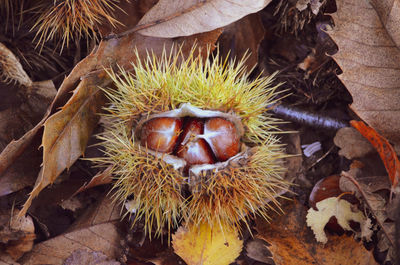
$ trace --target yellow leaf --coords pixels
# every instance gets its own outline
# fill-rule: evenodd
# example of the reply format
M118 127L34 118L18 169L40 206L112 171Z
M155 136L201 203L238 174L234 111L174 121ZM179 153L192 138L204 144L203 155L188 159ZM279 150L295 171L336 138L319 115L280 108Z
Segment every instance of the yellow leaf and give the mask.
M211 228L208 224L204 223L197 227L188 227L190 228L180 227L178 230L173 236L173 241L172 242L175 253L181 257L188 265L205 265L212 264L227 265L233 262L239 255L243 246L243 241L238 238L238 232L230 227L223 227L223 233L219 224L215 224Z

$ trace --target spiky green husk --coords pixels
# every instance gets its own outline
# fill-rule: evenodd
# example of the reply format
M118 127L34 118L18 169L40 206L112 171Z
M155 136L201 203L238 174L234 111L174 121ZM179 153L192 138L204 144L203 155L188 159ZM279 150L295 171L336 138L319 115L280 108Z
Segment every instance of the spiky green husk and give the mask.
M137 216L144 219L147 232L154 227L158 233L166 225L169 229L177 225L182 219L187 225L207 222L211 225L216 222L236 227L243 218L257 214L267 217L268 201L276 202L275 198L281 190L286 190L289 186L281 177L283 170L281 160L285 155L275 135L278 121L270 117L266 112L269 106L277 101L276 86L270 86L274 77L259 77L249 82L243 60L236 63L232 62L222 61L217 56L210 60L204 60L192 52L188 59L182 61L181 55L164 54L161 59L149 56L146 61L133 64L133 74L122 69L116 73L112 71L108 73L114 82L115 89L103 89L111 102L105 115L114 120L101 137L104 142L106 156L96 162L105 165L111 165L117 180L115 187L119 199L126 202L132 194L135 201L134 206ZM198 108L234 114L241 118L245 131L242 141L252 148L244 152L245 159L239 158L239 162L231 161L227 167L217 170L209 170L194 187L182 173L169 164L149 153L134 140L132 133L139 120L144 117L178 108L183 103L189 103ZM191 195L185 199L182 195L183 186L192 191Z
M60 0L58 1L50 1L50 3L44 4L39 12L40 15L33 28L37 30L38 43L44 44L43 43L50 40L61 40L61 47L67 46L73 40L80 40L83 35L87 38L98 39L97 26L105 22L107 22L113 26L117 25L119 23L112 15L118 1L119 0Z
M282 160L285 156L281 146L275 137L270 137L266 142L250 150L248 156L244 158L238 163L232 163L227 167L221 170L204 173L199 184L195 187L196 192L193 192L185 210L185 220L196 226L206 222L210 225L217 223L222 226L239 227L242 220L246 223L249 218L258 215L268 219L268 211L279 209L279 204L276 198L281 193L289 188L289 184L281 178L285 170L282 166ZM267 203L271 201L272 205Z
M126 130L126 124L121 123L117 123L112 125L106 133L98 138L104 140L105 153L105 157L96 159L96 162L103 165L108 164L112 166L112 172L117 178L115 185L115 197L124 201L133 195L135 200L135 204L130 206L131 210L135 210L136 218L146 220L145 231L151 234L153 227L161 228L167 225L168 228L175 227L178 223L181 210L185 200L181 193L181 188L186 181L181 172L173 169L173 166L166 163L160 158L155 157L149 154L146 148L139 146ZM159 228L156 232L160 232Z
M190 56L182 62L180 55L164 54L160 60L154 56L143 62L138 61L133 67L134 75L122 69L117 73L111 71L110 75L116 87L114 91L106 92L115 107L108 109L109 112L123 120L134 120L145 115L163 112L178 108L181 103L189 103L195 107L234 113L240 117L245 128L245 142L256 144L263 142L272 135L272 131L276 132L278 120L271 117L266 111L272 105L277 102L278 94L276 90L277 86L271 86L274 76L264 77L259 77L250 82L244 64L244 59L237 63L222 61L217 56L210 60L205 61L199 56L195 56L193 51Z

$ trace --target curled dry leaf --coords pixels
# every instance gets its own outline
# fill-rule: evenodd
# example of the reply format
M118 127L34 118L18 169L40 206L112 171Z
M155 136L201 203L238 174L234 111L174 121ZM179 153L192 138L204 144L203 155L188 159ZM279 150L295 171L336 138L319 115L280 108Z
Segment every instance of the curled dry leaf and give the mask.
M160 0L150 11L149 10L139 22L138 30L142 25L145 28L138 31L141 35L157 37L172 38L182 36L187 36L203 32L211 31L225 26L249 14L254 13L259 11L269 4L272 0L193 0L178 1L174 0Z
M119 255L121 235L119 234L118 225L120 218L120 206L114 203L109 196L106 196L97 206L90 209L68 230L70 231L61 235L35 245L32 251L23 256L20 260L21 264L60 264L78 249L90 251L96 251L101 252L111 259L115 259Z
M352 237L344 236L329 236L329 241L324 245L315 241L312 231L306 227L306 208L297 201L289 201L282 204L282 209L286 213L282 215L274 214L271 218L271 223L268 223L261 219L256 220L257 237L264 240L270 244L269 249L272 253L272 257L276 265L296 264L309 265L314 264L335 265L346 264L369 265L377 264L374 260L372 253L366 250L361 242L356 242Z
M400 145L400 111L398 103L400 99L400 0L373 0L369 1L349 0L337 0L337 12L332 15L335 23L335 29L329 33L338 46L339 50L333 57L344 72L339 77L352 95L353 101L351 107L362 119L397 146Z
M20 213L24 214L40 191L55 180L62 171L70 167L84 152L88 141L99 118L98 114L105 101L103 95L98 86L106 87L110 81L104 71L104 67L113 67L117 64L121 67L129 68L131 63L135 63L135 49L141 58L147 57L149 50L159 56L166 50L181 48L184 55L188 55L195 42L200 50L214 44L221 32L219 29L205 34L194 35L189 38L175 40L146 37L136 34L117 39L112 39L102 42L96 52L85 59L70 74L71 78L65 80L60 89L69 90L83 75L83 80L79 82L72 96L62 109L47 119L44 124L44 131L42 143L43 151L43 166L34 188Z
M42 120L37 123L35 127L28 131L19 139L11 141L0 154L0 176L6 175L19 170L21 166L17 164L27 164L24 162L26 157L31 157L31 154L38 150L40 144L36 144L36 140L40 137L40 133L44 123L50 115L52 113L59 107L65 104L77 81L79 81L80 77L86 74L88 70L86 69L91 69L96 65L97 61L95 56L91 53L87 58L76 65L74 69L67 78L66 78L57 92L54 99L43 116ZM31 170L30 172L37 175L38 170ZM41 165L39 161L37 165Z
M386 261L392 261L395 265L396 257L396 245L395 224L393 221L398 219L399 204L400 200L396 193L397 189L395 191L396 196L391 200L388 203L385 198L375 191L385 190L388 191L391 187L390 182L386 177L378 176L364 177L365 170L354 167L347 172L342 172L340 182L340 187L345 191L353 192L360 200L364 202L365 206L376 220L380 229L377 234L378 238L378 243L377 247L380 252L384 252L387 251L386 257Z
M350 192L354 193L356 197L362 201L366 201L366 202L370 209L373 213L374 217L378 220L378 222L382 223L386 220L387 216L385 211L385 207L386 201L381 195L377 193L373 193L372 188L379 185L378 183L381 182L382 176L375 177L361 178L354 177L358 183L359 186L362 190L362 194L358 188L347 176L342 176L339 181L340 188L344 192ZM354 174L354 170L350 170L347 174L352 175ZM387 188L390 188L388 184Z

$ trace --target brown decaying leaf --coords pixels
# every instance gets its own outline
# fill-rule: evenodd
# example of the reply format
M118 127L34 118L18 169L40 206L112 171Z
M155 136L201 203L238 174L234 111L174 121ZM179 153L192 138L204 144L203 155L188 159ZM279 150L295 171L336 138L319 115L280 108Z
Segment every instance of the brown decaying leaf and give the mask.
M88 265L120 265L121 263L114 260L111 260L105 255L101 252L95 251L91 251L79 249L73 252L65 261L62 265L79 265L83 264Z
M332 15L336 27L328 33L338 45L339 51L333 57L342 69L344 73L338 76L353 96L353 103L351 107L361 118L395 145L400 146L400 111L399 107L400 97L400 0L373 0L369 1L349 0L337 0L337 12Z
M364 156L374 151L374 149L370 143L355 129L351 127L345 127L338 130L333 140L336 146L340 147L339 155L343 156L350 160L355 158L359 158Z
M249 14L254 13L259 11L269 4L272 0L193 0L178 1L174 0L160 0L150 11L145 14L143 18L139 21L137 29L143 26L145 27L137 32L143 35L156 37L171 38L182 36L187 36L203 32L214 30L225 26Z
M17 260L25 253L30 251L34 245L34 241L36 237L34 224L32 218L29 216L18 217L19 210L15 210L11 216L10 212L0 212L0 243L4 244L2 247L3 253L0 249L0 262L7 259L8 254L13 260Z
M94 187L101 185L109 184L112 182L113 178L112 174L111 173L111 167L109 167L95 175L90 181L91 182L86 183L82 186L75 192L73 196L81 192Z
M101 111L101 107L105 101L103 94L98 87L106 82L103 77L99 76L96 78L86 78L81 81L70 100L63 107L60 111L51 116L44 124L45 128L44 130L42 143L43 151L43 164L34 188L24 206L23 213L29 207L33 198L44 188L48 185L54 182L56 178L64 169L68 168L83 154L90 136L96 125L99 118L97 114Z
M265 32L261 19L260 14L256 13L247 16L225 27L222 34L218 41L219 44L219 48L222 58L226 58L228 54L231 58L241 59L246 54L250 57L246 60L245 64L248 70L250 70L258 64L258 50L261 42L264 38Z
M45 121L42 145L43 149L43 166L34 188L20 213L25 214L34 199L44 187L52 183L62 171L68 168L84 153L88 139L97 123L99 113L104 103L103 95L98 86L105 87L110 81L103 68L117 65L127 68L136 60L134 50L138 51L140 57L146 57L149 51L161 56L163 50L177 49L181 45L183 54L187 55L192 48L193 44L197 43L198 48L205 48L214 44L221 33L220 29L211 32L192 36L184 39L180 38L174 40L149 37L145 37L138 34L134 34L118 39L112 39L102 42L96 52L79 63L75 73L75 69L70 73L71 78L67 78L61 86L60 90L70 90L82 75L86 74L74 90L74 94L60 111L54 114Z
M93 68L97 62L96 57L91 54L87 58L76 65L74 69L64 81L58 90L56 96L44 115L41 121L37 123L35 127L25 133L20 139L11 141L1 153L0 156L0 176L8 174L7 171L15 171L15 163L27 161L22 158L27 152L30 153L38 149L38 145L36 145L34 140L38 137L38 134L43 126L44 123L50 115L52 113L60 106L64 105L70 95L69 93L74 89L74 84L78 81L80 77L87 73L87 69Z
M396 246L395 225L394 221L398 218L397 213L400 200L398 196L388 202L385 198L375 191L384 190L390 190L391 186L390 181L385 177L379 176L365 177L366 169L352 166L352 168L347 172L341 172L340 187L343 191L353 192L361 201L363 201L365 206L376 220L376 221L380 228L377 234L378 238L378 242L377 247L379 251L383 252L387 251L386 257L386 261L392 261L393 264L396 264ZM397 188L395 191L398 192Z
M278 216L276 213L272 218L272 223L267 223L261 219L256 219L256 229L258 233L256 237L260 238L266 241L270 244L269 249L271 251L273 259L276 265L293 264L312 264L337 265L341 264L368 265L378 264L374 260L372 253L366 250L361 242L356 242L352 237L331 235L328 242L324 245L317 243L310 229L307 228L305 222L306 208L296 201L286 201L282 207L285 214Z
M18 141L12 141L22 136L27 131L34 130L39 130L38 126L34 127L36 123L40 120L53 99L56 92L53 82L49 81L37 82L32 83L30 88L14 86L13 84L9 84L4 87L0 82L0 89L9 89L19 91L15 96L9 96L1 97L3 101L11 102L10 107L0 112L0 151L5 145L6 147L0 157L0 196L3 196L26 187L34 184L41 161L41 154L38 150L38 140L35 145L27 149L23 156L14 163L12 167L9 167L17 157L18 153L13 152L12 148L21 143L26 135ZM27 133L29 138L34 134ZM9 141L13 143L8 145Z
M65 233L61 235L35 245L32 250L20 259L21 264L63 264L64 260L70 256L76 250L81 249L89 251L99 251L105 254L108 258L113 259L117 258L119 252L121 236L119 233L117 224L120 222L120 206L115 204L108 195L97 206L90 209Z
M258 239L254 239L246 243L246 255L252 259L263 263L270 264L274 264L271 256L272 256L269 250L268 251L268 246L266 242L264 240Z

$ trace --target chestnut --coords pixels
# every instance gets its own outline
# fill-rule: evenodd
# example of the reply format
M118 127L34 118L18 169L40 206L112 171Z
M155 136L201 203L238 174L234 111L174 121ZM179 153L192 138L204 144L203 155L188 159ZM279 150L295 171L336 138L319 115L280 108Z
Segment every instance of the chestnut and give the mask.
M215 163L214 157L210 148L205 140L197 137L203 133L204 123L201 119L190 118L184 127L181 138L181 142L178 147L177 152L177 156L184 159L189 165L202 164L210 164Z
M155 118L148 121L144 124L141 130L141 145L146 147L152 150L165 153L171 153L174 149L177 143L180 133L182 129L182 120L178 118L164 117Z
M233 123L223 118L215 117L216 118L211 118L206 121L204 127L204 139L207 141L216 157L220 161L225 161L238 153L240 149L240 138L237 129Z

